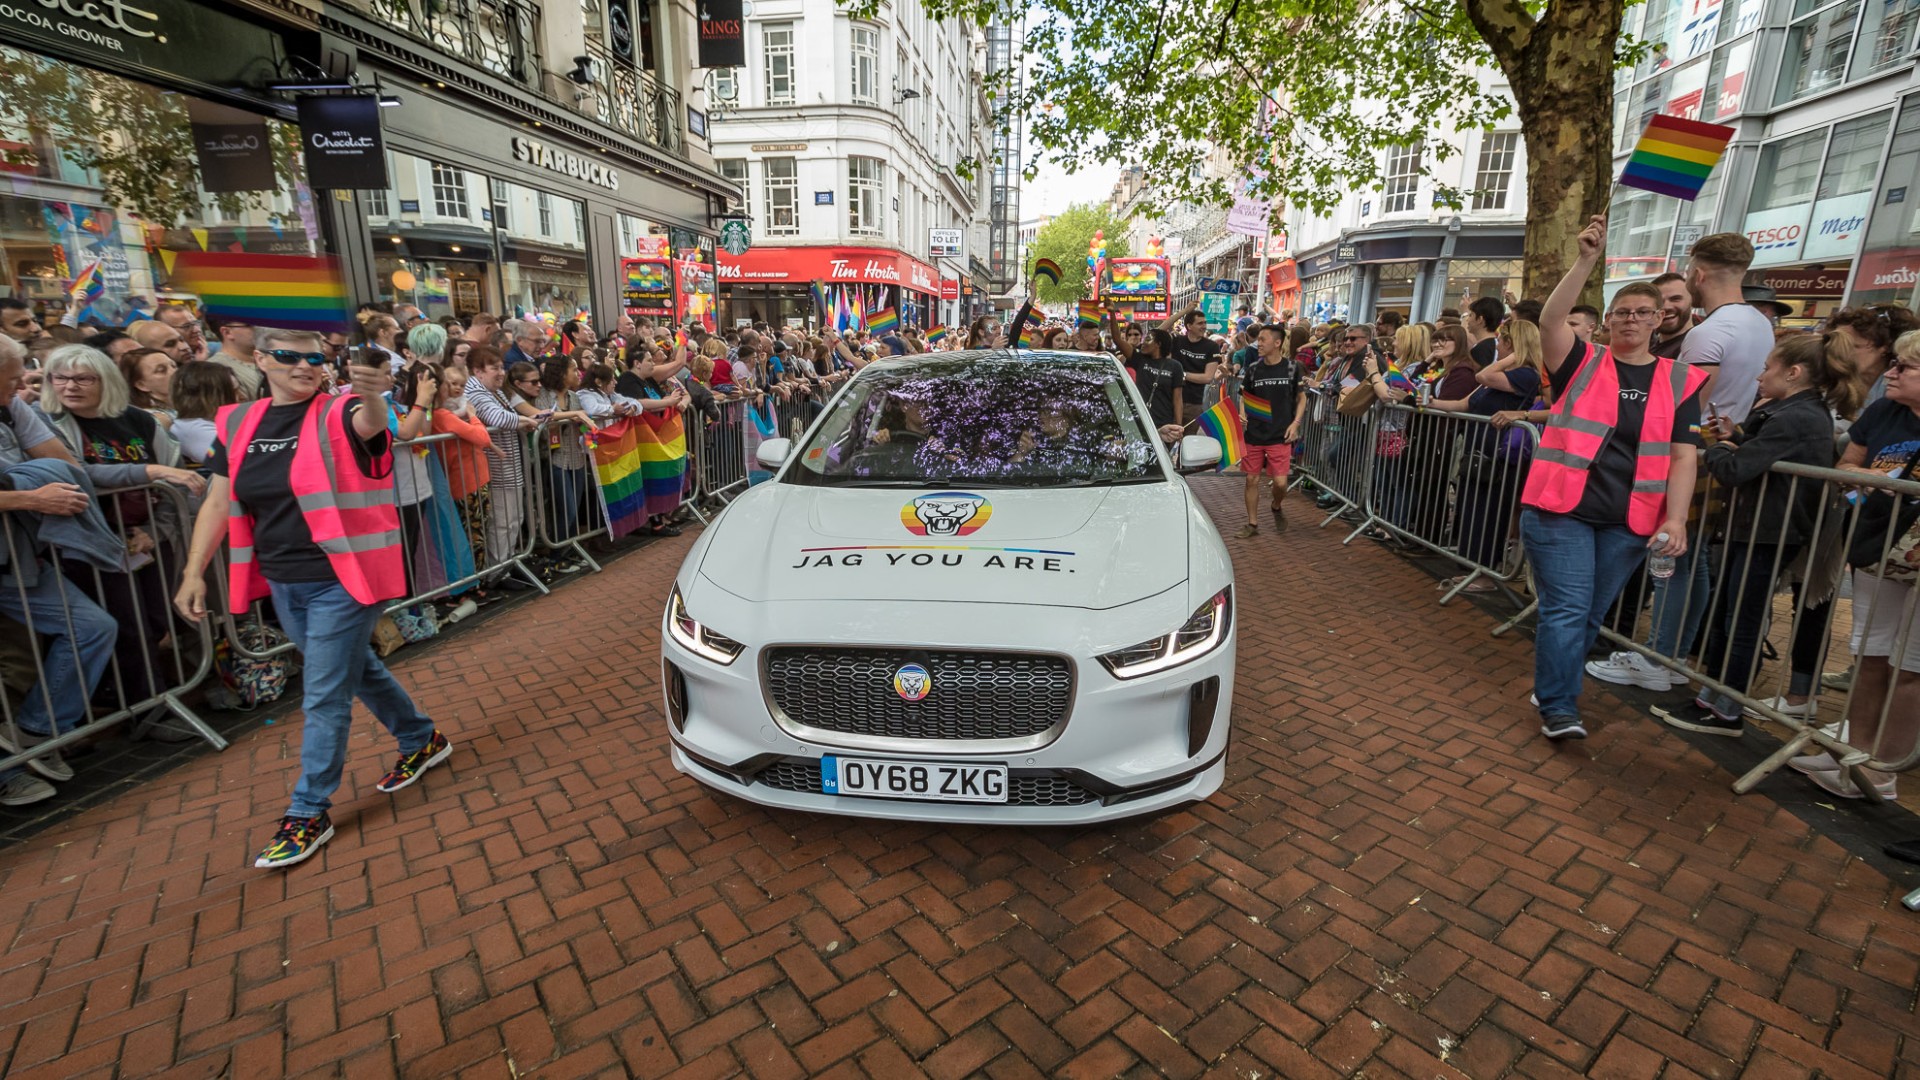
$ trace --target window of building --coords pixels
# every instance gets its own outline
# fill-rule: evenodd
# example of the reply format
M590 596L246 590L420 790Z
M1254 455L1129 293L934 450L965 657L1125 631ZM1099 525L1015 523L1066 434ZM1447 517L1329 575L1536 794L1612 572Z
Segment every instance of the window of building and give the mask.
M732 67L715 68L711 73L710 96L713 101L731 103L736 101L738 93L737 69Z
M851 29L851 98L855 103L878 104L878 32L874 27L855 24Z
M1800 204L1812 200L1820 172L1827 132L1823 129L1765 145L1762 149L1753 191L1748 210L1752 212Z
M369 218L389 218L391 214L391 202L388 191L384 189L373 190L369 189L362 194ZM390 161L388 168L389 177L394 174Z
M796 164L794 158L770 158L762 161L768 218L765 231L769 235L798 235L798 188Z
M1610 207L1606 253L1606 279L1611 280L1654 276L1666 269L1678 201L1670 197L1636 189L1620 188Z
M538 228L541 235L545 236L554 234L554 220L552 196L542 190L536 194L536 205L538 217Z
M1909 51L1914 39L1914 28L1920 14L1920 0L1868 0L1859 32L1852 63L1852 77L1859 78L1882 70L1896 63Z
M1785 48L1783 69L1776 89L1775 104L1783 104L1801 96L1837 86L1845 80L1862 4L1860 0L1846 0L1797 21L1790 27Z
M722 177L737 185L742 193L739 199L728 199L728 212L752 216L751 189L748 173L748 166L745 159L720 159L716 161L717 169Z
M471 212L464 171L452 165L435 162L431 164L431 187L436 216L466 220L471 218Z
M1476 172L1475 186L1471 206L1472 210L1501 210L1506 208L1519 138L1519 132L1492 132L1483 136Z
M1409 212L1417 207L1422 144L1416 143L1410 146L1392 148L1388 152L1382 208L1383 213Z
M796 97L794 58L794 28L792 23L766 24L763 30L763 49L767 105L792 105Z
M1825 165L1816 197L1822 199L1868 191L1874 184L1892 113L1884 112L1847 121L1835 126L1825 157Z
M884 163L875 157L849 157L848 223L850 235L858 236L880 236L884 227Z

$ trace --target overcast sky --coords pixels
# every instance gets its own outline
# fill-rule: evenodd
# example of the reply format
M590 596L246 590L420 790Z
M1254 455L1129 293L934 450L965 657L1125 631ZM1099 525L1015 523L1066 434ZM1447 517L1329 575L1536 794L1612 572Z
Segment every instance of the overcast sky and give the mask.
M1101 164L1070 176L1058 166L1043 162L1038 176L1023 187L1021 206L1022 218L1059 214L1075 203L1102 200L1108 196L1118 177L1119 166Z

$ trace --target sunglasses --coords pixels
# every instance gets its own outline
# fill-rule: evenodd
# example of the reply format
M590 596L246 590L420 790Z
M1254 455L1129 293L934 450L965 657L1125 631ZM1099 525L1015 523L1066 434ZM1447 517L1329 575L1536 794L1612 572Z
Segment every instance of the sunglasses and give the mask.
M274 349L276 350L263 350L263 354L278 362L291 365L303 362L313 366L322 366L330 363L330 358L325 353Z

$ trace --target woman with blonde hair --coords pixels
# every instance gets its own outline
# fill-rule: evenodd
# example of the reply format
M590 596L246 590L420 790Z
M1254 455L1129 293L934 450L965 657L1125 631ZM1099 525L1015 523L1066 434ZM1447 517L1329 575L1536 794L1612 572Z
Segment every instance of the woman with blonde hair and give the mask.
M1393 354L1396 360L1410 380L1418 380L1430 358L1431 348L1431 331L1425 323L1415 323L1398 327L1393 336Z

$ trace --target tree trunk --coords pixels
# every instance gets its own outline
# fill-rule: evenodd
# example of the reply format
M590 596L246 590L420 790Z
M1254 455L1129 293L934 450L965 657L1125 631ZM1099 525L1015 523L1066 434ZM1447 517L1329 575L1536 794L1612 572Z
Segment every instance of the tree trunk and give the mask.
M1535 23L1517 5L1499 0L1467 0L1468 15L1487 41L1511 85L1527 151L1528 211L1524 244L1523 297L1545 300L1576 255L1576 237L1591 215L1605 213L1611 196L1613 129L1613 61L1625 5L1624 0L1554 0ZM1587 285L1585 300L1598 305L1605 266L1603 261Z

